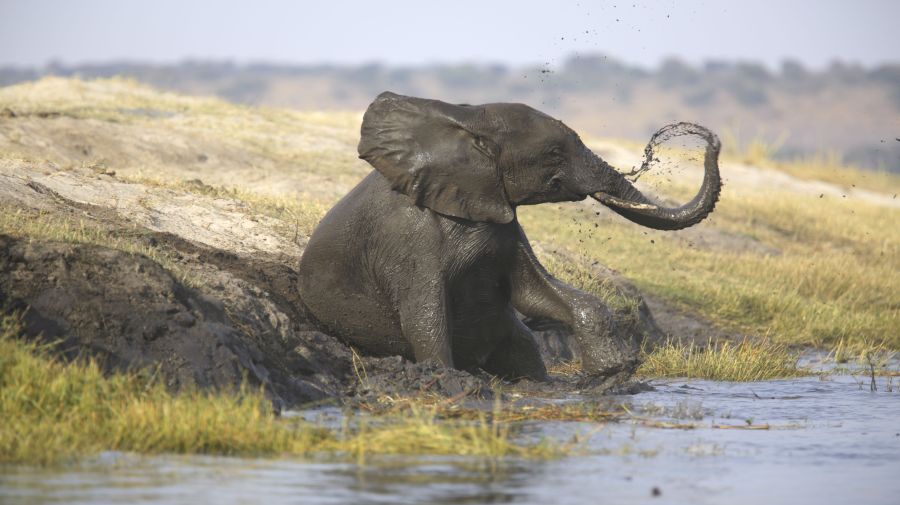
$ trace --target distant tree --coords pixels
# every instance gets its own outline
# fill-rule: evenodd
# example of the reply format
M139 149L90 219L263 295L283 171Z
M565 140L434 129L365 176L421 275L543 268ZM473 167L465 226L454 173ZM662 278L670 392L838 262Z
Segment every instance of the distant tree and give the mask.
M657 77L660 84L664 87L670 87L691 86L701 82L701 75L695 68L677 58L671 57L663 61L657 73Z
M701 84L695 87L689 88L682 96L683 103L691 107L702 107L714 103L717 92L714 86Z
M729 83L728 89L741 105L748 106L758 106L768 103L768 95L763 84L747 80L736 79Z
M869 74L871 80L887 85L890 92L892 102L896 110L900 111L900 64L884 64L872 70Z
M853 63L846 63L839 60L834 60L829 66L825 74L826 79L831 82L843 83L844 84L859 83L865 80L867 76L865 70L861 65Z
M876 144L860 145L850 149L844 155L843 160L845 164L860 166L874 169L900 173L900 143L892 139L885 139L885 142Z
M823 81L819 76L807 70L803 64L796 60L789 59L782 61L781 66L778 83L782 89L794 94L815 93L819 92L823 87Z
M6 86L25 81L37 79L40 75L36 69L23 69L12 67L5 67L0 69L0 86Z
M737 78L762 83L771 81L772 76L763 64L752 62L739 62L734 67Z
M726 74L730 72L734 65L730 62L719 60L709 60L704 63L703 68L704 77L708 77L713 76Z
M900 64L894 63L889 64L884 64L879 66L872 70L869 74L872 79L892 85L900 88Z
M602 54L590 54L570 57L566 61L557 79L565 89L588 89L613 86L625 86L644 75L639 69L626 65L620 61Z
M502 69L503 67L497 65L489 66L482 66L470 64L463 64L461 65L443 65L435 67L432 70L443 85L451 89L462 89L481 88L491 86L496 86L499 81L504 78L505 73Z
M256 105L260 103L269 89L269 80L263 75L256 73L248 73L240 76L235 79L228 81L223 85L217 88L216 95L224 97L230 101L247 104Z
M781 62L781 77L786 80L795 82L804 80L808 78L810 74L801 62L792 59L788 59Z

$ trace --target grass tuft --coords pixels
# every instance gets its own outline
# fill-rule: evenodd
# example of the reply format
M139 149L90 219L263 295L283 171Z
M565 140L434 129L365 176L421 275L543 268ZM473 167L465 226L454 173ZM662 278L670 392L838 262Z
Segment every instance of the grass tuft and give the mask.
M699 346L693 343L684 345L670 341L645 354L637 375L645 377L680 377L726 381L758 381L807 375L806 371L797 367L798 356L787 349L784 345L767 341L744 340L738 343L726 342L715 343L711 341L705 346Z
M829 353L829 358L838 364L853 364L864 367L871 366L878 369L886 368L897 355L897 351L889 347L883 343L877 343L862 341L847 341L842 339L835 345L834 345Z

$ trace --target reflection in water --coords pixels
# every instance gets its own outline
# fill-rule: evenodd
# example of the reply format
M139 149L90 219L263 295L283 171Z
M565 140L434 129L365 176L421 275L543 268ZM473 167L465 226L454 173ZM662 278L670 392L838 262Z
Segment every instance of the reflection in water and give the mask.
M377 458L363 467L326 460L259 460L195 456L144 457L107 453L89 462L62 469L0 467L0 501L12 503L285 503L634 503L651 502L718 503L895 503L900 489L900 392L870 391L851 376L836 376L826 381L817 377L756 383L721 383L702 381L674 381L658 384L656 390L625 399L646 417L700 424L697 430L658 429L625 422L603 426L578 423L530 423L528 437L544 436L568 439L573 435L595 432L585 445L586 455L547 462L510 459L493 463L464 458ZM711 424L769 423L774 429L760 431L710 429ZM653 488L658 488L662 498L653 497Z
M89 503L112 502L147 503L196 503L199 498L204 502L227 503L432 503L438 504L491 503L510 503L527 501L524 489L541 462L506 461L492 465L459 458L385 458L363 467L340 463L258 460L209 457L144 457L116 454L105 454L96 460L65 471L8 467L0 479L0 490L5 499L23 503Z
M445 459L443 463L405 458L362 468L340 470L336 472L353 478L352 488L363 501L391 503L406 502L446 504L487 503L514 503L526 501L525 485L533 478L534 470L542 467L542 462L511 461L493 465L486 462L477 463L460 459ZM409 493L409 489L415 489L416 493Z

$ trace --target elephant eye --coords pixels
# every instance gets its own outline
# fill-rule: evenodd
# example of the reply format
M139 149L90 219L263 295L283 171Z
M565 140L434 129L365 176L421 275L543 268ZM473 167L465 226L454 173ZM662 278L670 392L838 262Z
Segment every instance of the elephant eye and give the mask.
M546 165L551 166L558 166L564 163L565 159L561 149L557 148L552 148L545 156L545 161Z

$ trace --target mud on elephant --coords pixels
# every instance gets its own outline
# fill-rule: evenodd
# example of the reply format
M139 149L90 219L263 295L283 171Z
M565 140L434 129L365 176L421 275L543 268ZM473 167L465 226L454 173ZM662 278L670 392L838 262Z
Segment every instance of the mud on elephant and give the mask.
M662 208L643 195L621 174L587 148L576 133L561 122L522 104L456 105L384 92L369 106L362 123L359 155L376 169L328 212L312 235L300 262L299 294L317 323L352 345L375 355L400 355L417 361L436 360L447 366L468 370L481 369L504 378L546 379L546 369L531 331L518 319L516 311L530 317L558 320L572 331L581 350L583 369L590 374L607 375L633 371L639 360L634 345L614 336L610 312L596 297L558 281L540 265L516 217L517 206L584 199L589 195L633 222L656 229L674 230L697 224L713 210L721 188L718 166L719 141L709 130L685 122L661 130L657 135L696 134L707 140L704 180L697 196L680 208Z

